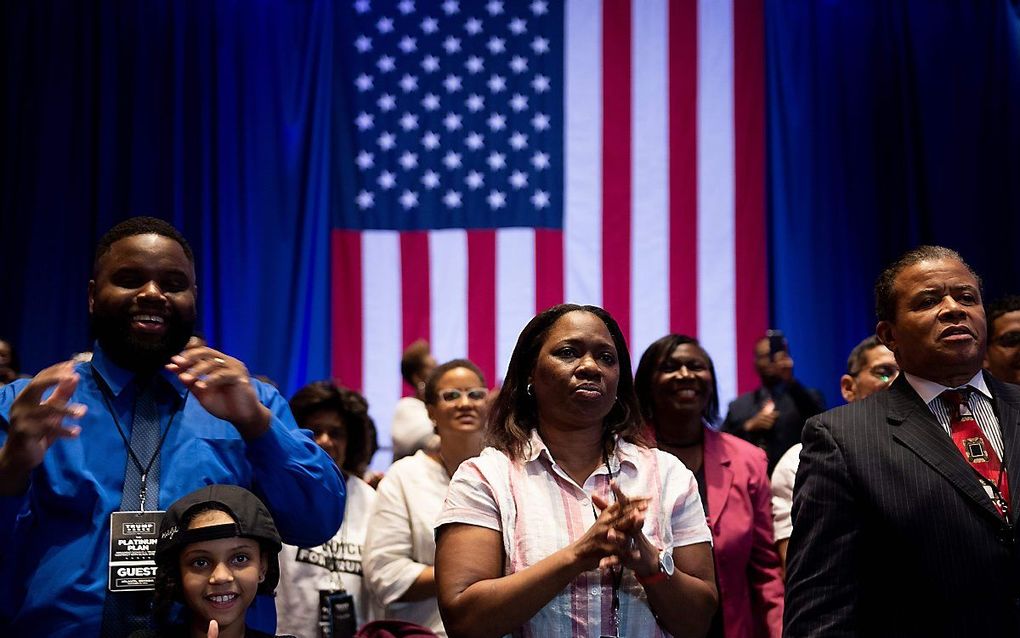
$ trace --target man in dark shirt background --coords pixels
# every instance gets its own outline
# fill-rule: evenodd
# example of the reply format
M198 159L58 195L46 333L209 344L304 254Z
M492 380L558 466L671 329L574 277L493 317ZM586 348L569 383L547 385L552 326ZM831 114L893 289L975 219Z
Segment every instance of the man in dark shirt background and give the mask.
M740 396L730 403L722 429L751 442L765 450L768 460L768 469L770 473L785 452L800 441L802 428L806 419L825 410L824 399L818 390L803 386L793 375L794 362L790 355L788 344L779 332L773 332L774 337L763 337L755 344L755 364L762 386Z

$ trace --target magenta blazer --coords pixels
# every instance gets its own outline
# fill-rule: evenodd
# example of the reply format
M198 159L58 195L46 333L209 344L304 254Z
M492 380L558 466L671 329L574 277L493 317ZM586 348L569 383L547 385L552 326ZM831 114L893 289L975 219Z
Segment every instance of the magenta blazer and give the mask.
M703 464L709 512L708 524L712 532L717 580L726 638L781 638L784 604L784 588L779 560L774 541L771 495L765 452L755 446L734 436L706 428L703 446Z

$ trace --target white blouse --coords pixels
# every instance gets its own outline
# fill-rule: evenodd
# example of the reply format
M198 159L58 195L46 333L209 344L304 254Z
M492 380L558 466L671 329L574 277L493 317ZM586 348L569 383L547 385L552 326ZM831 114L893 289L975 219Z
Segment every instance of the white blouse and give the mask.
M439 612L436 597L414 602L397 602L426 567L434 565L436 549L433 528L442 508L449 482L445 468L422 450L412 456L399 460L392 465L379 485L375 507L369 521L363 562L366 582L376 600L385 607L383 618L412 622L429 628L436 634L445 638L446 634Z

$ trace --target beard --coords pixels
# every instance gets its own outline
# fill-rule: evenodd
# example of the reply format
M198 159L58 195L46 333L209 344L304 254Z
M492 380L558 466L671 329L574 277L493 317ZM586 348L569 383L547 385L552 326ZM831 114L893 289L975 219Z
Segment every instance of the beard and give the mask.
M96 311L91 317L91 326L92 334L102 347L105 353L118 365L134 372L151 372L159 369L169 362L171 357L179 353L184 349L194 330L195 319L187 320L172 312L166 319L166 332L157 339L140 339L131 329L129 316L106 314Z

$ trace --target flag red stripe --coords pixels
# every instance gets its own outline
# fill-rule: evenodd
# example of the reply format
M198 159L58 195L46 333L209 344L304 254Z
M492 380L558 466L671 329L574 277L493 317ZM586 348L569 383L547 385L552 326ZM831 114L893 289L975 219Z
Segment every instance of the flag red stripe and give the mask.
M496 240L495 230L473 230L467 232L468 274L468 356L482 371L488 382L493 383L496 378Z
M630 335L631 208L631 145L632 115L631 40L632 16L630 0L605 0L603 7L603 47L602 51L603 109L602 135L603 145L602 169L603 199L602 238L602 273L603 285L602 304L616 319L625 335Z
M429 273L429 252L428 233L424 231L408 231L400 234L402 325L401 341L403 348L418 339L430 340L430 296ZM405 383L403 389L405 396L412 395L414 390Z
M553 306L564 302L564 261L563 234L562 230L535 229L535 314Z
M362 372L362 338L363 334L362 311L362 264L361 233L356 231L334 230L331 235L331 268L332 286L331 309L331 327L332 374L342 384L361 391L363 387Z
M669 38L668 100L669 122L669 226L670 242L669 259L670 331L695 336L698 332L698 241L697 107L698 29L696 0L675 0L669 4L668 26Z
M764 60L765 54L763 0L742 0L733 4L734 36L734 136L735 176L735 281L737 374L738 392L753 390L758 382L751 353L756 340L762 336L767 327L767 272L765 202L765 89Z

